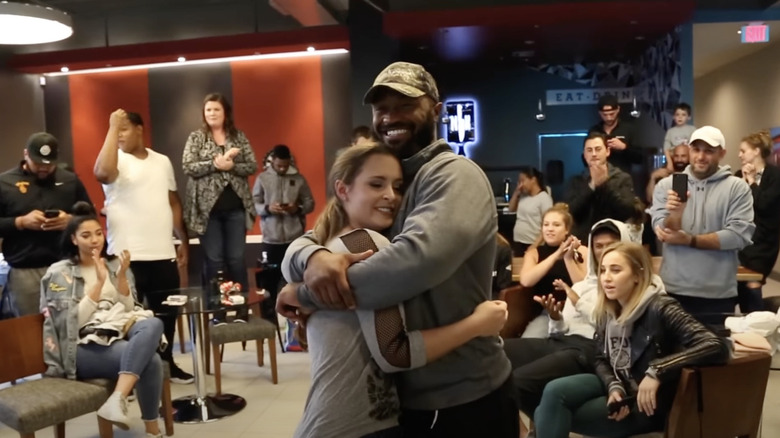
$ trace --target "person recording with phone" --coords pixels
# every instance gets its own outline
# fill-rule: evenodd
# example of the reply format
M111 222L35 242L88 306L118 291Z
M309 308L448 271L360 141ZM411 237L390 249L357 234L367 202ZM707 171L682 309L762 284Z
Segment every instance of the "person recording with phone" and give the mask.
M723 364L729 359L729 346L684 310L677 301L663 293L664 285L654 276L650 256L638 243L618 242L605 249L599 264L598 293L594 315L597 327L594 339L597 349L595 366L596 374L579 374L558 379L547 384L534 416L537 438L568 438L570 432L607 438L619 438L663 430L676 391L681 369L686 366Z
M634 126L631 122L621 120L620 115L621 109L616 95L608 94L600 97L597 106L601 122L589 128L589 133L598 133L604 135L606 139L606 146L610 149L609 162L627 173L631 174L631 166L642 162L642 150L637 146Z
M262 284L258 284L271 294L271 299L263 301L262 308L263 318L276 321L275 304L282 279L281 264L287 249L292 241L305 233L306 215L312 212L315 204L311 190L305 178L292 163L292 155L288 146L280 144L274 147L269 155L270 164L256 179L252 191L252 195L256 211L260 218L263 241L261 248L266 257L268 271L263 272Z
M705 126L693 132L690 145L690 164L683 173L662 179L656 186L651 210L652 224L657 237L663 244L663 259L660 273L668 293L679 301L683 308L701 321L714 326L722 326L726 316L734 313L737 302L737 285L738 251L749 245L755 229L752 193L746 181L732 175L730 165L719 165L726 153L725 138L720 130L711 126Z
M530 289L534 296L546 297L552 294L559 301L564 301L566 297L565 291L556 290L553 283L559 279L569 285L576 283L584 279L587 273L587 269L583 257L587 255L585 247L581 245L580 240L570 234L573 223L572 217L566 204L557 203L545 212L542 218L541 233L534 244L527 250L523 258L523 264L520 274L520 283L526 288ZM538 316L530 322L523 332L521 337L528 338L543 338L548 336L548 315L542 311L542 307L539 303L533 302L533 313Z
M59 239L71 216L72 206L79 201L91 202L84 186L75 174L57 167L59 141L50 134L41 131L30 136L24 151L24 159L17 167L0 174L0 237L2 241L2 254L11 267L6 288L10 296L11 309L3 307L2 312L3 316L20 316L39 313L41 279L49 266L60 259L61 252Z

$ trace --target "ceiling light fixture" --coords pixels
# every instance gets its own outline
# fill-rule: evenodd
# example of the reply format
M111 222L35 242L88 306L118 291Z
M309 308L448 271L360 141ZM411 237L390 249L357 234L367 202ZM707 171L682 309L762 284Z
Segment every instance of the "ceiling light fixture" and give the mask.
M310 52L312 52L316 50L313 46L309 46L308 48L307 46L307 51Z
M186 61L186 58L182 56L181 56L177 58L177 61L181 63Z
M188 60L186 65L207 64L226 62L236 62L254 60L280 58L288 58L312 56L321 56L350 53L347 49L332 49L320 50L313 52L303 51L253 55L216 58ZM179 61L169 62L141 64L104 68L94 68L70 71L67 67L62 67L59 72L44 73L48 76L56 76L80 74L122 71L145 69L162 68L182 65Z
M73 34L72 19L67 13L48 7L33 4L21 3L13 3L6 1L0 1L0 44L14 45L37 44L59 41L68 38Z

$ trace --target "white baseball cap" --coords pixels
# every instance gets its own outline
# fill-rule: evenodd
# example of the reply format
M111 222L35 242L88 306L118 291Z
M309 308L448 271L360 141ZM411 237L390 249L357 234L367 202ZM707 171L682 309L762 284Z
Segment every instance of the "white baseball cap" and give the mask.
M719 129L712 126L704 126L694 131L691 136L688 144L692 144L694 141L699 140L703 141L712 147L720 147L725 150L726 146L724 135Z

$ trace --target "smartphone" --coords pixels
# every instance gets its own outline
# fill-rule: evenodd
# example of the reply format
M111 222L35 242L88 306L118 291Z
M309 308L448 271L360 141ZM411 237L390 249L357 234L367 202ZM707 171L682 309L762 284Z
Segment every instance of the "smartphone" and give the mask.
M44 211L44 217L47 218L54 218L58 217L60 213L59 210L53 209L48 209Z
M688 175L684 173L675 173L672 177L672 189L676 192L679 197L681 202L687 202L688 182Z
M626 396L622 400L608 404L608 411L610 415L614 414L620 411L623 406L629 406L630 409L636 402L636 396Z

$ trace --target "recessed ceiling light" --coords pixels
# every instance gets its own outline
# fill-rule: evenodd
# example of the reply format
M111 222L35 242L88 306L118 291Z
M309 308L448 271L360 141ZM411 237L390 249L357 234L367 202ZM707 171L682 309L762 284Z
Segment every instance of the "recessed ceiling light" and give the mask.
M185 62L186 60L186 58L182 56L181 56L177 58L177 61L180 62Z
M60 71L64 73L69 72L69 68L66 66L62 66L64 67L61 67Z
M737 33L740 34L743 32L740 30L738 30Z
M316 50L313 46L309 46L307 49L307 51L312 52Z

